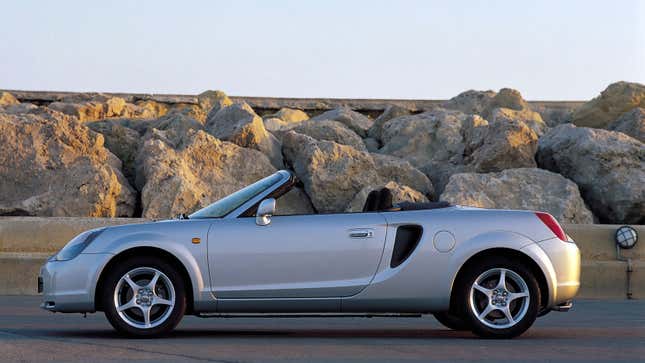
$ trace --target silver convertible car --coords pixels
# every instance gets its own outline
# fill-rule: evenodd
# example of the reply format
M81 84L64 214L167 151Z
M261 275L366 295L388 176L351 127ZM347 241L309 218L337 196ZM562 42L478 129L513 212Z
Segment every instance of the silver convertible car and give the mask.
M278 216L274 213L281 197L297 182L289 171L279 171L224 198L188 216L172 220L100 228L81 233L47 261L40 271L39 289L43 294L42 308L53 312L80 313L103 311L115 330L133 336L157 336L172 331L186 313L202 317L259 316L419 316L432 313L443 324L451 329L470 330L483 338L510 338L525 332L538 317L552 310L567 312L579 287L580 255L577 247L551 215L540 212L485 209L451 206L446 203L401 203L392 205L391 193L384 189L370 192L363 212L349 213Z

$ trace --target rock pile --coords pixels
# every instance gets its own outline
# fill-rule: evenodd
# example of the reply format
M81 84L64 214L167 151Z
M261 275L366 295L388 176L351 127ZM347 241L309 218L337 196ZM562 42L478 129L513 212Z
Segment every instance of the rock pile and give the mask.
M578 127L568 124L556 127L541 138L537 157L540 167L559 173L577 183L586 201L601 222L612 223L626 223L641 224L645 216L645 146L639 141L619 132L597 129Z
M164 218L196 210L281 168L291 169L303 184L277 201L278 211L283 214L327 213L360 211L370 190L386 186L393 191L394 202L446 200L454 204L491 208L542 210L567 223L645 223L645 85L621 82L610 85L601 95L570 113L532 109L518 91L506 88L499 91L466 91L436 107L414 114L399 106L390 106L374 119L346 107L329 110L311 118L301 110L284 108L263 115L243 102L234 102L221 91L207 91L197 96L194 104L166 104L148 100L126 102L123 98L100 95L72 95L47 104L22 103L7 91L0 94L0 215L85 216L138 216Z
M222 141L203 131L191 129L172 142L153 130L147 136L137 160L138 168L142 181L141 198L144 217L153 218L169 217L181 213L189 213L225 196L276 171L267 156L256 150L241 147L231 142Z
M593 223L593 216L586 206L575 183L558 174L535 168L518 168L514 169L508 169L498 173L465 173L453 175L440 198L454 204L466 205L485 208L510 209L523 209L549 211L559 221L569 223Z
M37 109L32 112L17 114L0 113L0 144L2 148L0 155L0 215L79 216L131 217L134 213L136 198L135 192L121 172L122 162L104 147L104 136L90 130L76 119L50 109Z

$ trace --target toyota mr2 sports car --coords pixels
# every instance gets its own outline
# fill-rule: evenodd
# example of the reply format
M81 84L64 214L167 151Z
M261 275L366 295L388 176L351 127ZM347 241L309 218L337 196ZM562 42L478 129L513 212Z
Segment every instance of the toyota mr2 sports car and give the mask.
M579 288L580 256L578 248L552 216L542 212L485 209L455 206L444 203L402 203L393 205L386 189L369 193L363 212L347 213L276 216L275 211L280 198L297 183L292 173L283 170L256 182L190 215L171 220L100 228L81 233L47 261L40 271L39 288L43 294L42 308L53 312L80 313L102 311L116 330L131 336L157 336L172 331L186 313L202 317L259 316L419 316L431 313L448 328L471 331L483 338L510 338L525 332L538 317L552 310L568 311Z

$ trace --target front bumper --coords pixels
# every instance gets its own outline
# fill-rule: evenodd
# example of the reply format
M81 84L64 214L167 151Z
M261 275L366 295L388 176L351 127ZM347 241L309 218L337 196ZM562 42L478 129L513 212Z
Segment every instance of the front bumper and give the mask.
M39 278L39 290L43 291L41 308L55 312L95 312L95 288L102 270L113 255L109 254L82 254L71 260L67 261L49 261L41 267Z

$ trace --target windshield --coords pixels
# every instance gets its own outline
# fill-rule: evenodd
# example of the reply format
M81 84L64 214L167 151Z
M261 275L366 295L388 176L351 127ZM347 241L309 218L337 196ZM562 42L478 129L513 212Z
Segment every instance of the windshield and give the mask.
M223 217L256 196L265 191L279 181L285 176L279 172L262 179L231 194L215 202L204 208L197 211L189 216L190 219L211 218L219 218Z

